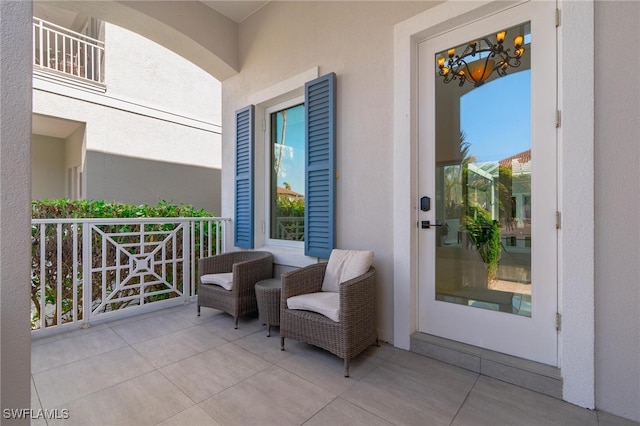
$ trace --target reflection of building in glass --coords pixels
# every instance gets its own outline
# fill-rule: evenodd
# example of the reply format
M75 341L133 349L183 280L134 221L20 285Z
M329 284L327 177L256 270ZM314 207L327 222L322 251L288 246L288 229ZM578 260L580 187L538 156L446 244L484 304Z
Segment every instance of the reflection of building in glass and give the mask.
M437 272L441 278L437 281L439 297L452 296L482 301L483 305L473 304L482 308L500 294L507 298L503 308L525 316L530 316L529 304L531 295L531 149L497 161L476 162L473 156L465 156L458 164L444 165L439 173L443 190L444 204L439 221L443 226L439 241ZM464 265L462 275L456 275L457 266ZM441 284L448 283L455 286L446 288Z
M465 204L471 207L478 207L487 211L492 220L499 221L503 233L517 230L520 235L526 234L530 238L531 212L531 149L498 161L467 163L465 171L460 164L443 167L445 198L444 220L460 219L462 215L462 209Z
M282 187L278 186L277 189L277 193L278 197L284 197L290 200L304 199L304 195L294 191L289 188L285 187Z
M531 225L531 151L530 149L500 161L500 166L511 170L512 184L512 198L514 201L512 208L514 218L518 228L522 228L527 225Z
M532 214L531 181L531 149L498 161L467 164L466 191L466 199L469 206L479 207L487 211L493 220L499 221L502 242L504 246L529 251L531 244L531 224Z

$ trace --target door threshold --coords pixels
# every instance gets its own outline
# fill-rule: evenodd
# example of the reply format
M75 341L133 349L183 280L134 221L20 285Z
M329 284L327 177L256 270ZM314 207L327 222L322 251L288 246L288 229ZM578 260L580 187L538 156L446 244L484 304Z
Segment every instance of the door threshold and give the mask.
M497 352L427 334L416 332L411 335L410 351L437 360L534 391L562 400L562 379L560 369L552 366Z

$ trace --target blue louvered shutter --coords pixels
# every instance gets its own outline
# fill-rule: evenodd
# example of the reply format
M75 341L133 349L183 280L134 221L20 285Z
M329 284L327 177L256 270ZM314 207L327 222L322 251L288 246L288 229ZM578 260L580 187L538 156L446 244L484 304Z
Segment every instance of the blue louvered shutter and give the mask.
M309 82L305 84L306 145L305 166L306 179L305 192L305 255L315 257L328 258L335 244L335 160L335 97L336 73L331 73Z
M234 238L236 247L249 248L254 248L254 166L253 162L254 152L254 105L236 111L236 154L235 177L235 205Z

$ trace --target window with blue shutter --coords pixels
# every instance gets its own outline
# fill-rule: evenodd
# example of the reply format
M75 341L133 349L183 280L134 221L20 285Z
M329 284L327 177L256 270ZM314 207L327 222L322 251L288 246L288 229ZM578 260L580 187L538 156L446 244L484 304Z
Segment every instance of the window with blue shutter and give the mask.
M336 77L335 73L330 73L305 84L306 124L306 141L307 147L305 160L306 184L305 195L306 199L305 214L305 255L324 258L328 258L335 244L335 133L335 87Z
M328 258L335 245L335 130L336 75L332 73L306 83L304 92L305 124L305 166L304 255L313 257ZM255 108L251 105L236 112L236 159L235 182L235 246L245 248L254 248L254 206L255 202L254 189L254 144ZM266 170L264 180L272 179L272 170ZM257 212L259 216L266 218L268 213ZM271 155L271 150L267 147L264 155ZM270 143L270 137L266 137L266 144ZM265 192L265 197L269 199L269 194Z
M235 177L235 209L234 234L235 246L245 248L254 248L254 166L253 162L254 152L254 106L250 105L236 112L236 154Z

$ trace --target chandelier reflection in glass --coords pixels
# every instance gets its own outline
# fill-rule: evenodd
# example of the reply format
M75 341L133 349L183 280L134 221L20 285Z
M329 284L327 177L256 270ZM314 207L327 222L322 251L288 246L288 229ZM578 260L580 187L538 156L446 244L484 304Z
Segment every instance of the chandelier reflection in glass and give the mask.
M448 58L440 55L437 59L440 76L444 77L444 84L455 80L459 80L459 86L463 86L467 80L473 81L475 87L481 86L491 75L495 71L499 77L506 76L508 68L516 68L520 66L522 56L526 50L523 46L524 37L520 35L514 36L514 49L512 54L510 48L504 48L504 42L507 31L502 31L495 34L496 42L492 43L488 37L469 43L460 55L456 55L455 48L451 48L447 52Z

